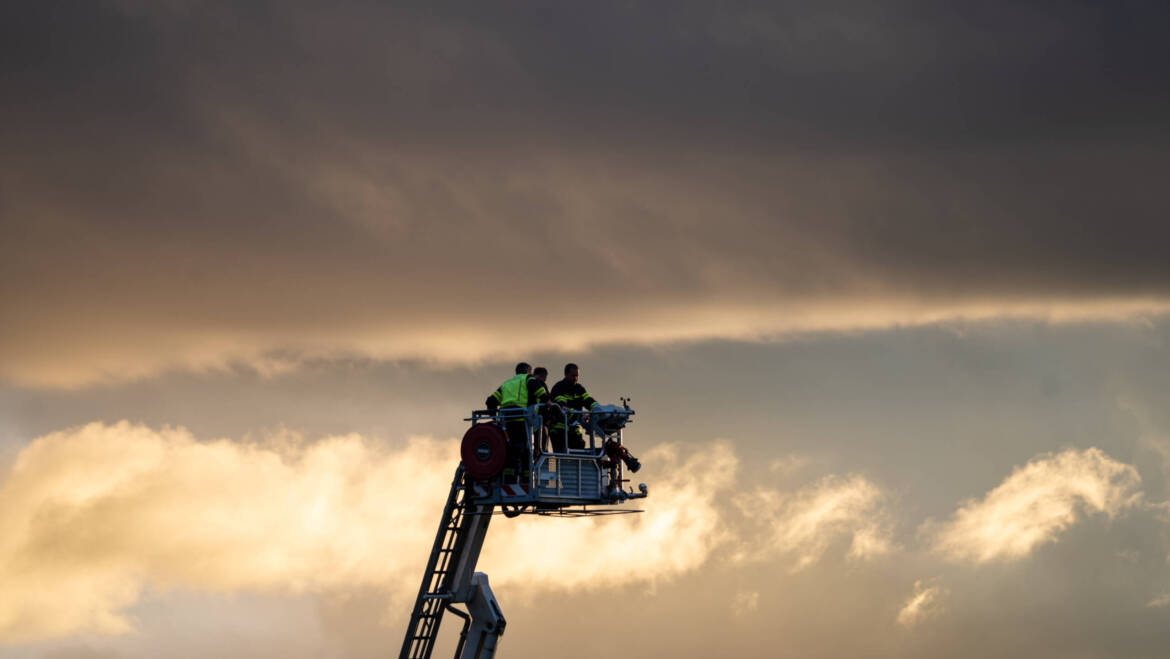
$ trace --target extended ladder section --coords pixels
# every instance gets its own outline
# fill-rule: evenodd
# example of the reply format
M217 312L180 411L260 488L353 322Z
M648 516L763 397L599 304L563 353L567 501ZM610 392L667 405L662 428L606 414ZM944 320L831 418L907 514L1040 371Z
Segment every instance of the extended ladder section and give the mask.
M476 505L473 501L473 490L465 481L464 467L460 465L455 474L403 643L399 659L430 659L444 612L449 611L465 620L456 656L485 659L493 655L498 637L502 634L505 622L488 584L487 575L474 572L492 515L494 505ZM453 603L465 603L470 615L452 607Z

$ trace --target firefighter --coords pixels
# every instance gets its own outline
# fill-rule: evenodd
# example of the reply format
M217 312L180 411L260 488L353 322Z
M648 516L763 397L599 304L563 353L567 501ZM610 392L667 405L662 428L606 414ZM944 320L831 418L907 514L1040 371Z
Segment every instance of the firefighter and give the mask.
M541 416L542 420L539 437L534 439L534 447L538 454L547 451L549 447L549 429L554 419L559 417L555 410L550 409L556 406L550 404L542 408ZM547 388L548 369L543 366L538 366L533 369L533 377Z
M486 399L485 404L489 410L523 410L532 405L548 403L549 395L544 385L531 374L532 368L527 362L519 362L515 368L515 375L504 382ZM530 437L526 417L517 412L517 416L509 418L505 423L505 429L509 439L507 460L504 472L505 482L516 481L516 465L522 463L521 476L527 481L530 461L523 459L527 456Z
M564 378L554 384L551 395L554 403L564 409L573 410L589 410L597 403L579 382L579 367L572 362L564 366ZM550 431L554 452L564 452L567 448L584 449L585 443L580 426L567 424L567 415L559 414L554 420Z

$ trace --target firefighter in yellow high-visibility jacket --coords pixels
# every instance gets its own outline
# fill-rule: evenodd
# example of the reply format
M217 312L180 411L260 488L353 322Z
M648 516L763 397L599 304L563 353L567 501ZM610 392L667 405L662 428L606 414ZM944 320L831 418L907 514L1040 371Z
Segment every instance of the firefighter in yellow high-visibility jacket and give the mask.
M519 362L515 368L515 375L504 382L486 399L485 404L489 410L521 410L531 406L548 402L549 394L543 383L531 375L532 368L527 362ZM505 429L509 438L508 457L504 471L505 482L516 482L516 466L521 463L523 468L519 470L522 479L526 482L529 477L528 466L531 461L529 455L531 437L525 417L519 414L505 422Z

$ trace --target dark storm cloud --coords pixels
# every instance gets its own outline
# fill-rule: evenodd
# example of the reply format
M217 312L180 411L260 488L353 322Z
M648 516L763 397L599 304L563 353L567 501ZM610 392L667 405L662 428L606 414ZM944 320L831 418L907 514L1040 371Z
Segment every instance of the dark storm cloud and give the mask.
M438 333L463 346L477 325L500 328L484 345L519 332L511 311L483 303L497 292L528 292L563 343L762 333L795 328L869 326L959 313L994 314L1001 305L1164 304L1170 282L1166 147L1170 65L1159 55L1166 8L1138 3L962 6L849 4L590 5L484 5L125 2L7 6L1 21L0 210L4 215L0 296L11 318L2 337L9 376L27 382L60 383L242 359L277 350L443 356L448 348L393 338ZM577 321L582 309L601 309L607 326L586 332ZM73 352L69 366L41 361L65 345ZM862 300L873 307L845 317Z
M420 128L477 131L494 123L563 133L571 116L599 128L672 127L702 134L737 134L747 140L820 136L823 142L893 141L894 146L976 144L995 138L1016 141L1157 133L1165 137L1165 113L1170 102L1159 36L1167 26L1168 12L1160 3L986 3L958 6L905 2L874 6L868 3L675 3L668 9L630 4L578 5L435 3L351 3L324 9L301 3L127 3L9 8L6 71L49 97L76 85L89 86L88 103L110 106L116 92L152 104L191 84L246 94L285 121L303 109L284 106L285 101L329 110L329 117L363 120L378 135ZM453 117L475 124L469 127L446 122ZM396 127L388 118L410 121Z

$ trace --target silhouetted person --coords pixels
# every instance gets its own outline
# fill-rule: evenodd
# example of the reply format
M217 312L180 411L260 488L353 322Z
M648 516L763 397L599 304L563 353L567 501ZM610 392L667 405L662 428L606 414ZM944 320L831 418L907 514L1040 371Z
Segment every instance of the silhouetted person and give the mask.
M554 384L551 395L554 402L566 410L588 410L597 403L579 382L579 367L572 362L564 366L564 378ZM554 413L558 418L554 419L550 432L554 451L563 452L568 448L585 449L585 442L579 426L569 425L565 415Z
M546 409L542 411L541 417L543 422L540 429L540 436L534 439L535 448L540 451L546 451L548 446L549 428L552 422L556 417L556 412L551 413ZM540 381L547 388L548 369L542 366L538 366L533 369L533 377Z

